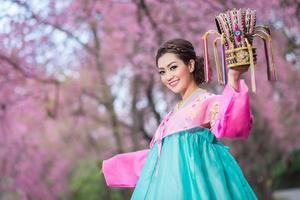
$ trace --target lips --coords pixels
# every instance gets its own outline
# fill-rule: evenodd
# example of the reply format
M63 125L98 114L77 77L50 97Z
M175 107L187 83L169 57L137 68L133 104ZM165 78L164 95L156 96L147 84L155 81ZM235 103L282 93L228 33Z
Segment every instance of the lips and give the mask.
M169 85L173 87L176 85L178 85L176 84L180 81L178 80L173 81L169 82Z

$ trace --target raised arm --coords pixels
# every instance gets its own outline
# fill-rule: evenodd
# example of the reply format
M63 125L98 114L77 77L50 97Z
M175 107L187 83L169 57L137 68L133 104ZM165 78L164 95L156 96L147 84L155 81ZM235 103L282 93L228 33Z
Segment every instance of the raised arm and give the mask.
M244 139L248 138L252 124L253 118L250 108L250 103L247 84L246 86L244 80L237 80L237 89L234 89L232 85L228 82L223 91L222 95L215 95L208 99L208 105L206 111L206 117L210 124L211 130L215 135L218 138L226 137L231 138L239 138Z

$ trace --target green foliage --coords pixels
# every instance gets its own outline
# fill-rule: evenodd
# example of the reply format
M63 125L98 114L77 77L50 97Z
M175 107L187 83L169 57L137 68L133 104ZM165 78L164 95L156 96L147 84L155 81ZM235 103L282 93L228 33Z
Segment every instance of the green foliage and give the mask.
M104 191L103 190L103 185L99 171L95 162L87 161L81 161L76 167L73 171L71 176L70 185L71 198L69 199L76 200L99 200L99 197L103 196Z
M274 185L275 189L281 189L295 187L299 187L300 185L300 150L298 150L290 153L286 158L281 160L276 163L272 171L272 173L275 179L274 181L275 183Z
M97 162L90 160L83 160L78 162L78 163L73 170L71 174L70 183L70 194L68 199L75 200L103 200L101 199L110 200L123 200L122 189L116 188L108 188L105 183L104 177L100 172L99 166L101 166L101 164Z

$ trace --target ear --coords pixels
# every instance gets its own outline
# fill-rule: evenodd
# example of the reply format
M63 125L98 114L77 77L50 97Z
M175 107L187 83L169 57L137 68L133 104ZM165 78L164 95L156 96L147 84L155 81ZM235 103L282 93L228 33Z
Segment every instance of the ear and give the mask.
M193 59L191 59L189 63L189 67L188 65L189 69L189 71L192 73L194 71L195 67L195 60Z

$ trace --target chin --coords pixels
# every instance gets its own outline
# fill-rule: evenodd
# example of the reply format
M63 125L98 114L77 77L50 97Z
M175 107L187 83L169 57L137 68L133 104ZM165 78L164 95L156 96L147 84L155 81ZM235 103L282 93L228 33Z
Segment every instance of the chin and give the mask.
M177 90L172 88L172 89L169 88L172 92L177 94L181 92Z
M169 86L168 87L172 92L177 93L182 93L183 90L182 87L178 86L175 87Z

